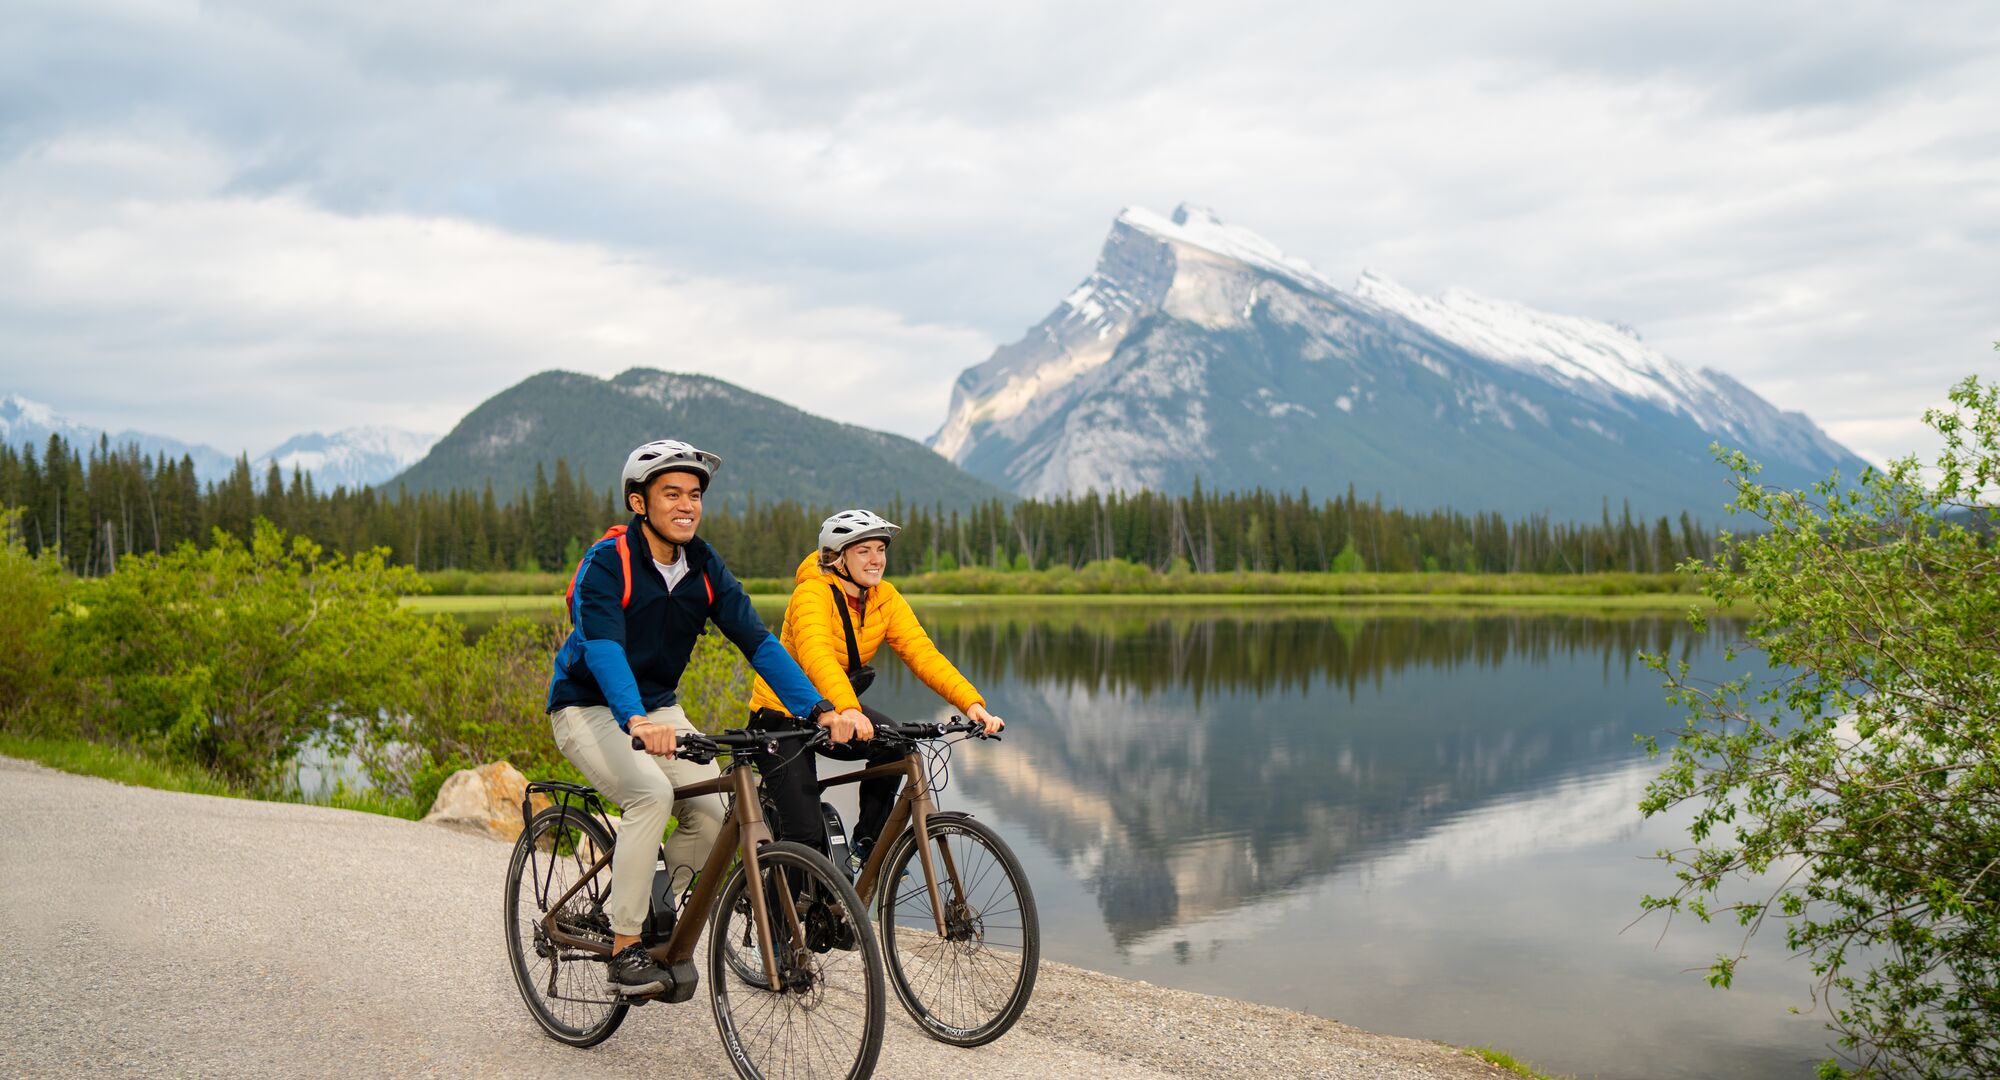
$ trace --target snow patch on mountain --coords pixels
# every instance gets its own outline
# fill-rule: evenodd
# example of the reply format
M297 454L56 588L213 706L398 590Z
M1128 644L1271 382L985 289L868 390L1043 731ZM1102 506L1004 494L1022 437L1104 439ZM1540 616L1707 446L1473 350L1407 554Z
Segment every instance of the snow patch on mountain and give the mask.
M1703 399L1714 395L1717 388L1670 358L1642 343L1631 330L1584 317L1549 314L1515 303L1490 299L1455 288L1436 298L1421 295L1372 270L1363 273L1352 294L1419 325L1443 339L1481 357L1524 371L1611 405L1621 397L1651 401L1663 409L1686 415L1710 431L1723 428L1722 418L1704 414Z
M1243 227L1224 223L1208 208L1183 202L1169 219L1142 208L1125 208L1118 217L1119 222L1147 232L1171 242L1196 248L1291 279L1316 292L1337 293L1335 284L1302 259L1286 255L1277 245L1253 231Z

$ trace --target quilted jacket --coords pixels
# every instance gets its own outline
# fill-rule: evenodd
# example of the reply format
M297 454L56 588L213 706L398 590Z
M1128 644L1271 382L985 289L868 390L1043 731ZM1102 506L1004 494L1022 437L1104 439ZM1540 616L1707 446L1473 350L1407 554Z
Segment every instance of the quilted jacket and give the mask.
M785 612L779 639L819 691L840 710L860 707L846 676L848 652L838 610L834 590L841 582L833 575L819 569L816 553L803 558L795 573L796 585ZM867 665L884 641L917 677L961 713L975 703L984 704L982 696L935 647L900 592L887 579L869 591L865 608L857 618L851 609L860 661ZM755 681L751 703L752 710L785 708L761 674Z

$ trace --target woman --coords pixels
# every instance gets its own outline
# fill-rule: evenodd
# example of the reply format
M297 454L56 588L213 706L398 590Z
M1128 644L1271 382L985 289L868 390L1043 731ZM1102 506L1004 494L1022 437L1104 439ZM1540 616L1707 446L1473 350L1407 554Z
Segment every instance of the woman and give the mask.
M885 578L888 545L901 528L863 508L837 512L822 523L817 550L801 561L778 639L835 709L815 721L830 730L832 744L821 751L831 758L877 764L899 760L908 750L872 741L874 724L892 722L889 717L861 705L859 697L874 673L867 666L884 641L920 680L990 735L1004 729L1004 721L988 712L980 694L936 648L901 595ZM774 828L780 838L827 850L813 755L761 760L764 789L771 794L778 818ZM888 820L901 780L893 776L860 783L860 808L849 846L854 856L864 861ZM803 727L760 674L753 687L751 727L761 730Z

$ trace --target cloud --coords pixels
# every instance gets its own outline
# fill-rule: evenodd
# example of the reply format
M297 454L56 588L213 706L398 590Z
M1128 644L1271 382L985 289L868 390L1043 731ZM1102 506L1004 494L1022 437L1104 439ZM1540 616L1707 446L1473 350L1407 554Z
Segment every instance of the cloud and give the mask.
M17 390L37 400L66 401L79 386L95 388L92 421L205 438L225 448L259 450L315 423L327 411L352 411L418 430L445 430L481 399L532 372L557 367L608 375L635 365L704 372L837 416L867 417L880 426L918 429L944 407L934 370L991 347L975 330L911 322L879 308L808 303L778 288L680 270L596 245L526 237L462 220L403 214L339 215L289 195L188 194L223 170L214 153L92 141L54 145L0 173L0 277L21 284L0 297L0 355L35 359L9 372ZM107 200L87 182L80 197L67 194L74 173L100 186L117 170L162 176L161 197Z
M531 264L541 245L624 271L604 302L666 291L730 288L741 312L781 304L792 317L724 320L743 336L781 325L766 353L807 355L822 324L846 350L890 359L846 365L856 411L833 415L921 435L935 427L955 373L1037 320L1086 272L1119 207L1202 201L1341 277L1373 264L1418 288L1470 290L1631 324L1684 363L1723 369L1780 404L1882 440L1854 447L1878 459L1913 448L1905 425L2000 338L1989 282L2000 279L1999 75L1988 62L2000 32L1982 4L1850 5L1698 3L1637 11L1571 0L1498 8L1422 2L1386 10L1270 2L1218 7L1017 4L993 11L865 2L820 10L758 3L720 9L613 1L577 11L526 3L381 5L103 0L27 7L0 48L0 194L45 245L60 241L36 219L49 156L70 155L60 212L156 238L128 255L178 267L169 220L229 215L305 243L273 217L309 218L353 258L383 257L384 232L428 222L454 251L475 235ZM397 375L414 341L439 354L516 356L470 319L378 343ZM375 369L350 339L309 343L307 326L381 323L373 308L303 322L258 349L341 351L359 382ZM153 147L159 173L75 156L87 145ZM201 318L245 347L270 324L220 308ZM140 328L107 293L71 329L101 338L106 320ZM436 283L407 283L413 297L463 313ZM793 371L791 387L831 377L817 364ZM54 348L65 331L40 316L41 347ZM612 320L669 328L648 312ZM895 386L880 405L859 388Z

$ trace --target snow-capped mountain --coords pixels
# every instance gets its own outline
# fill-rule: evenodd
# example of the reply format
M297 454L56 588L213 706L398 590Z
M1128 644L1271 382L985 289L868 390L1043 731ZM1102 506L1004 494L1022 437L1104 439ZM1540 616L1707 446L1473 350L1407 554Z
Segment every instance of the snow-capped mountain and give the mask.
M310 475L316 488L329 489L343 486L352 489L377 485L394 477L424 457L441 436L378 426L361 426L326 434L314 432L294 436L253 463L253 472L261 476L274 461L287 477L296 469Z
M1607 499L1649 514L1690 510L1712 518L1728 497L1724 475L1706 449L1712 441L1742 449L1765 465L1764 479L1801 485L1837 469L1850 476L1865 465L1799 414L1783 412L1715 370L1691 371L1618 326L1456 292L1425 298L1371 272L1347 290L1251 231L1224 223L1207 210L1183 204L1170 218L1133 208L1118 215L1094 272L1024 337L961 375L932 448L976 474L1026 495L1190 488L1305 488L1325 496L1348 486L1407 505L1596 518Z
M295 436L252 462L253 477L259 482L273 461L288 478L295 467L312 476L316 488L371 486L390 479L424 456L438 440L437 435L419 434L383 427L355 427L330 434L310 433ZM0 442L19 448L27 445L38 455L44 453L50 435L59 435L80 453L86 454L104 438L114 450L136 445L149 458L162 454L175 461L188 456L193 461L196 477L204 483L224 480L237 465L238 457L204 444L189 444L164 436L130 430L113 433L68 419L49 406L14 394L0 399Z
M14 394L0 399L0 441L16 448L31 447L38 456L44 453L50 435L59 435L80 453L86 454L107 434L110 447L120 448L136 444L148 458L163 454L174 461L185 456L193 461L196 475L205 482L226 477L234 462L234 458L206 444L190 444L165 436L129 430L113 433L68 419L47 405Z

